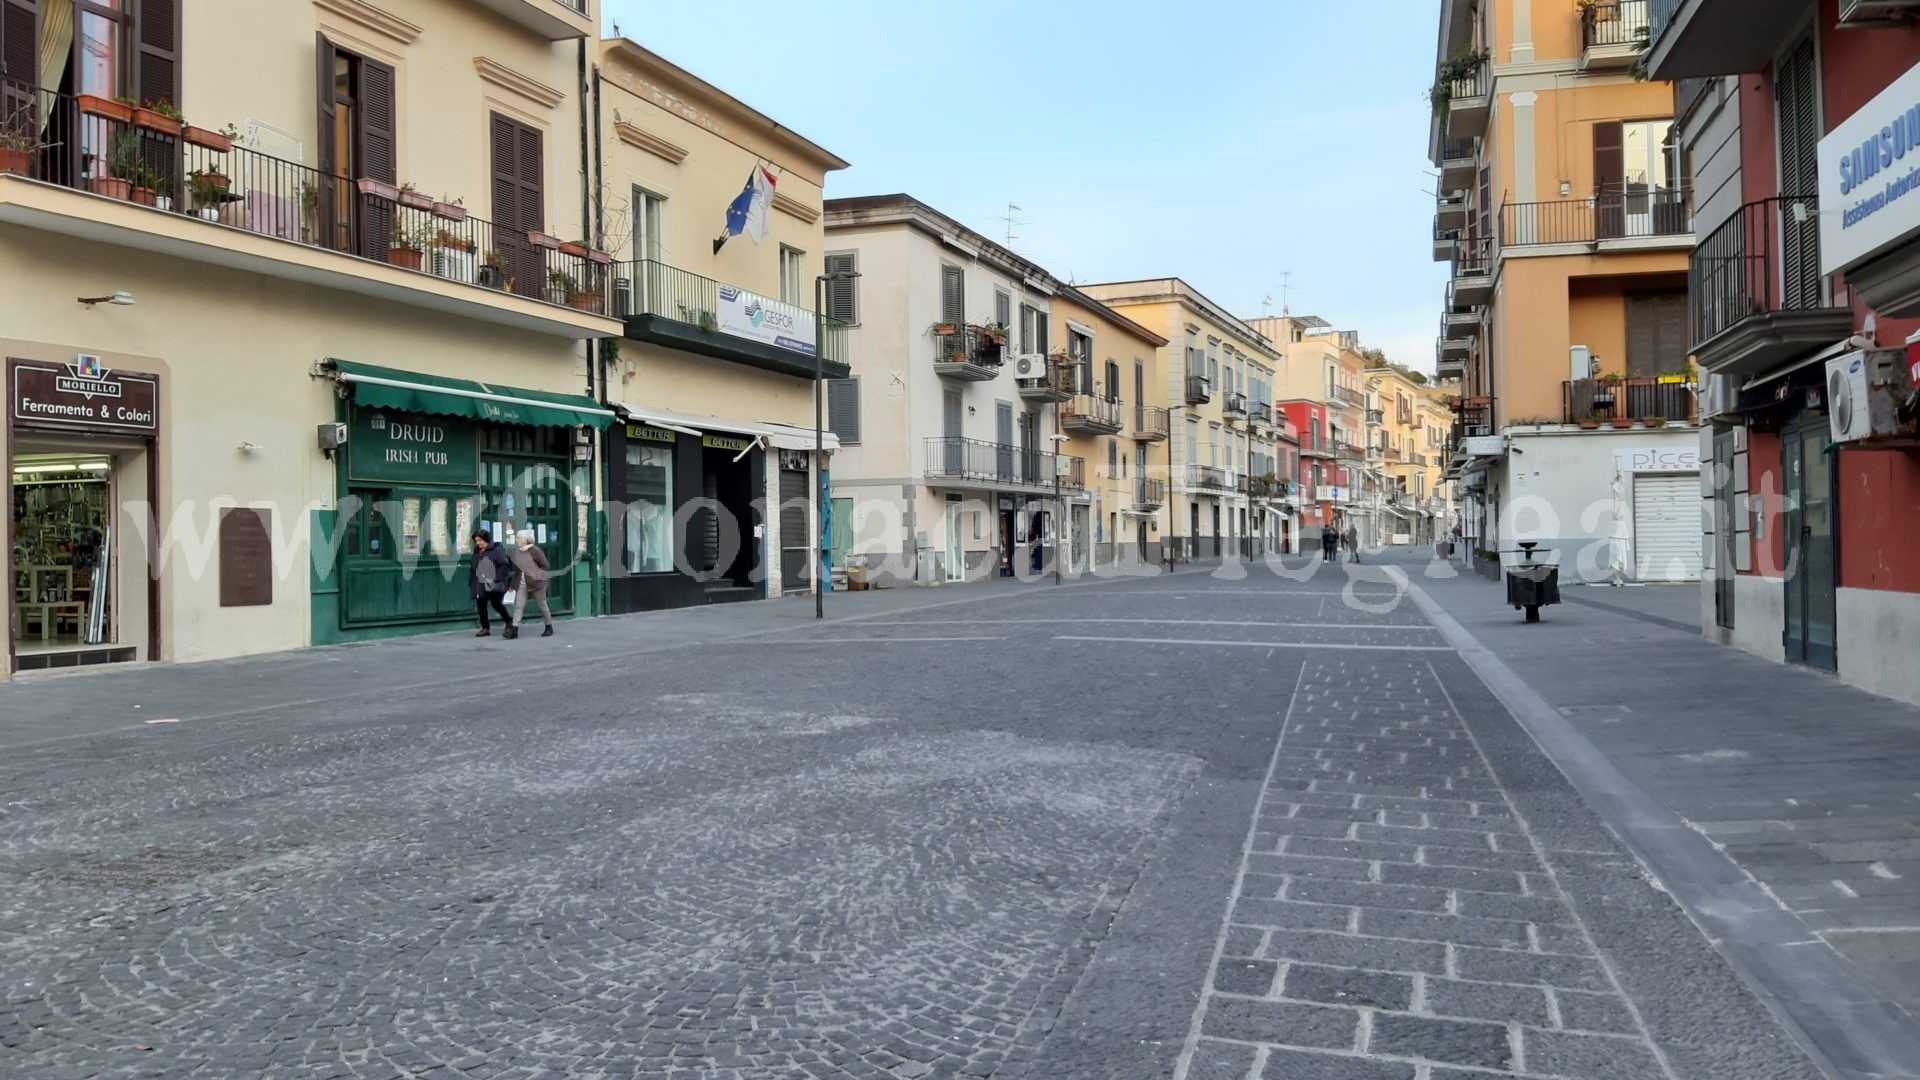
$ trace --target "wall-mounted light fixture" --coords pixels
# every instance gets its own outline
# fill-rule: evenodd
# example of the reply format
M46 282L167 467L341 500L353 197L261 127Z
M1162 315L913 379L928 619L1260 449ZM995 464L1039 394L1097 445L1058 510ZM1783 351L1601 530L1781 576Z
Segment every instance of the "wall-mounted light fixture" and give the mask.
M91 297L78 297L77 301L90 309L99 304L108 304L114 306L133 306L136 302L132 293L124 290L118 290L107 296Z

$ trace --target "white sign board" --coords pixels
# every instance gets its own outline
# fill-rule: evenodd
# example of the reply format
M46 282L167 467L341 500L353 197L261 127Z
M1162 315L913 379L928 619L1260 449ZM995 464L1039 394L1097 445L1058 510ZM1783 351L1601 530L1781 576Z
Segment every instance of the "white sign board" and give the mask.
M1834 129L1818 143L1821 273L1840 271L1920 231L1920 66L1914 67Z
M812 356L816 348L816 327L814 315L802 309L721 283L718 287L718 330L727 334Z
M1629 449L1615 449L1614 455L1618 468L1623 472L1635 474L1666 473L1693 473L1701 470L1698 447L1640 447Z
M1504 455L1506 451L1506 441L1503 435L1488 435L1486 436L1468 436L1463 440L1464 452L1471 457L1496 457Z

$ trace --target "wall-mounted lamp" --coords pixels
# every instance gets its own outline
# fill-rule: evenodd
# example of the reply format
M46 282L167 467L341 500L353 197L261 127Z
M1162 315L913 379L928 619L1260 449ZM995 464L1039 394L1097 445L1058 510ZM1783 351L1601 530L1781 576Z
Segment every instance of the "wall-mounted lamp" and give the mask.
M99 304L107 304L115 306L133 306L136 302L133 294L124 290L119 290L107 296L77 298L78 302L90 309Z

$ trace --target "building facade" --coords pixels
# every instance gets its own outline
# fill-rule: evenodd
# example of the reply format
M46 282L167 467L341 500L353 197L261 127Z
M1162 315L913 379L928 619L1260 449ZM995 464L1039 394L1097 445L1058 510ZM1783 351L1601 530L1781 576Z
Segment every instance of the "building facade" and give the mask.
M1363 542L1377 543L1381 515L1374 501L1378 471L1370 471L1367 456L1367 363L1356 332L1334 330L1329 322L1316 316L1282 315L1251 319L1248 323L1270 341L1283 356L1277 391L1299 440L1301 462L1299 507L1306 543L1311 547L1329 529L1342 537L1350 527Z
M1466 535L1489 554L1533 540L1581 580L1694 580L1701 558L1688 484L1698 483L1696 416L1685 328L1687 253L1693 244L1691 166L1679 149L1670 86L1638 80L1631 71L1652 14L1648 0L1442 0L1430 151L1440 181L1433 254L1450 268L1440 336L1440 374L1460 382L1450 475L1460 480Z
M1912 364L1920 321L1920 212L1909 189L1920 102L1920 6L1791 0L1745 3L1663 0L1655 5L1648 60L1651 73L1675 85L1676 113L1703 192L1691 265L1689 343L1704 377L1703 400L1709 424L1700 437L1708 573L1701 592L1702 622L1708 636L1767 657L1821 669L1877 693L1920 702L1920 674L1905 656L1903 628L1920 621L1920 565L1912 541L1920 506Z

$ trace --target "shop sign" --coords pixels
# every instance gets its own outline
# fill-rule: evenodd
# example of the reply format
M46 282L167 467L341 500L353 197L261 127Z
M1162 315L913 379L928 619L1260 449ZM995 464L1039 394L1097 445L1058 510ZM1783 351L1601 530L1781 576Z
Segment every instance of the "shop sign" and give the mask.
M677 435L674 431L643 425L630 425L626 425L626 434L629 440L638 440L669 443L677 442Z
M355 408L349 440L350 480L471 487L477 484L479 476L477 429L468 419L395 412L387 410Z
M1915 66L1820 140L1817 148L1821 271L1825 275L1843 270L1920 231L1920 66Z
M718 329L723 333L811 356L815 353L816 343L815 315L796 306L780 302L728 285L718 285Z
M1645 447L1630 449L1615 449L1614 456L1618 467L1621 471L1634 474L1669 473L1693 473L1701 470L1698 447L1674 448Z
M746 450L754 444L754 438L747 436L737 436L708 434L703 436L702 443L704 447L737 452Z
M107 433L155 434L158 429L158 383L155 375L111 370L96 356L82 354L67 365L16 360L10 363L10 418L18 426Z

